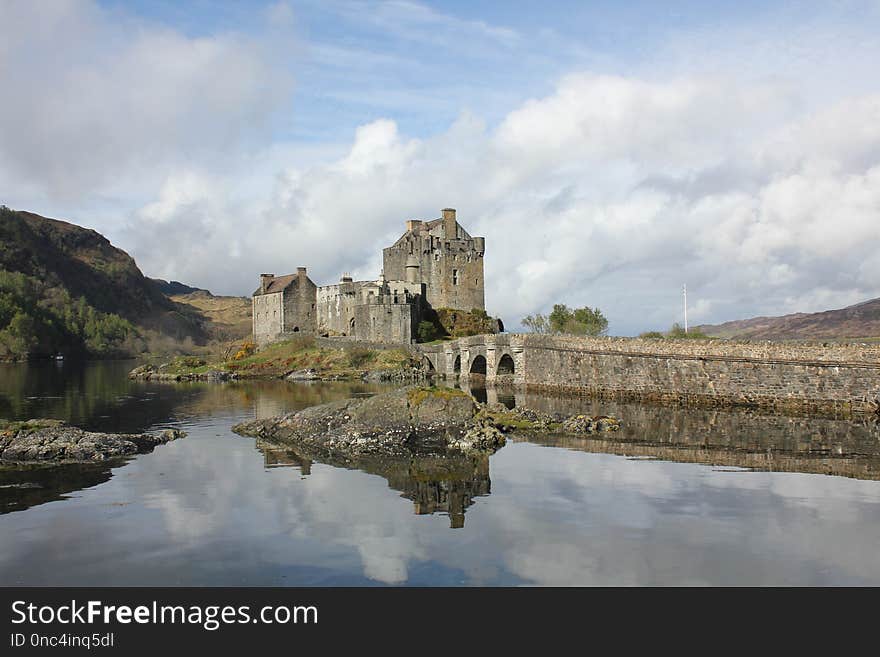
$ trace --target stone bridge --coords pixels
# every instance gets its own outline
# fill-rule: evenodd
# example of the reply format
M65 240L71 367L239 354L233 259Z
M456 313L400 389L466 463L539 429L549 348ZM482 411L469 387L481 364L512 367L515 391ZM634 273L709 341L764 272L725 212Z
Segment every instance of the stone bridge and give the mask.
M522 336L509 334L491 334L462 338L445 343L429 345L419 345L419 350L422 354L428 369L448 379L456 379L463 382L498 384L504 383L517 384L526 383L522 375L524 369Z
M776 410L849 416L864 413L877 413L880 406L880 344L735 342L726 340L688 340L598 337L600 338L507 333L467 337L436 344L414 346L427 368L440 376L473 387L508 383L527 388L554 390L599 397L679 403L690 405L761 407Z

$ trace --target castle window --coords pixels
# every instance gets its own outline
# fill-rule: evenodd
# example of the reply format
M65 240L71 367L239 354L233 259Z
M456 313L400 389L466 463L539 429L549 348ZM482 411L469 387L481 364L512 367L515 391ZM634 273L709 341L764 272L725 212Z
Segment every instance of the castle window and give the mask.
M454 286L459 284L459 280L458 271L457 269L453 269L453 282Z

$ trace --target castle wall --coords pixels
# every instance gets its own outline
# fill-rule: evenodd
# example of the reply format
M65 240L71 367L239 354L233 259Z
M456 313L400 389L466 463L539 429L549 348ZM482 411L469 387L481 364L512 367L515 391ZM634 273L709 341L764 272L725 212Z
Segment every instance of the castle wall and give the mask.
M292 283L284 292L284 319L283 328L284 332L298 332L308 334L314 334L317 326L316 295L317 286L306 277L302 276Z
M416 304L408 303L372 303L355 307L356 327L355 337L359 340L409 344L415 336L419 317L419 310Z
M282 332L284 315L283 302L283 292L258 295L253 296L253 329L254 337L256 345L262 345L272 341Z
M349 281L331 285L317 287L317 331L319 335L327 334L331 336L351 336L355 334L356 315L355 311L358 306L368 302L371 296L375 296L378 287L374 282L368 281L351 282Z

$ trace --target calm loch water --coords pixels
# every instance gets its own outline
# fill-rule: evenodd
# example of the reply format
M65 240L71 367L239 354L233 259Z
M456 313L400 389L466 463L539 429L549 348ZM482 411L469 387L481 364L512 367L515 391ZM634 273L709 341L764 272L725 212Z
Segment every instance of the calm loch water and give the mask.
M606 413L622 418L624 430L607 438L519 437L491 457L391 461L375 459L346 464L312 462L292 450L262 447L229 431L234 423L348 396L374 394L382 386L342 384L303 385L278 382L170 385L127 381L132 362L0 367L0 418L58 417L92 430L143 431L175 426L189 431L188 437L122 463L50 468L0 469L0 584L5 585L799 585L880 584L880 432L875 424L606 403L506 394L500 400L559 412Z

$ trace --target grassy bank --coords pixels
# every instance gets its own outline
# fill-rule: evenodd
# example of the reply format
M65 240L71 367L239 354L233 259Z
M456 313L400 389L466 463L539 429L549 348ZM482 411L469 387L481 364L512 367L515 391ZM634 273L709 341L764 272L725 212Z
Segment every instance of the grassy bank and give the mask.
M273 344L253 353L246 349L227 359L215 361L197 356L182 356L158 366L147 365L132 372L143 376L150 372L157 378L176 378L189 379L206 377L218 372L239 378L260 379L281 378L291 373L308 371L315 378L325 380L354 380L362 378L368 372L392 373L409 371L418 366L418 362L405 350L376 350L361 348L344 349L318 346L310 337L302 337Z

